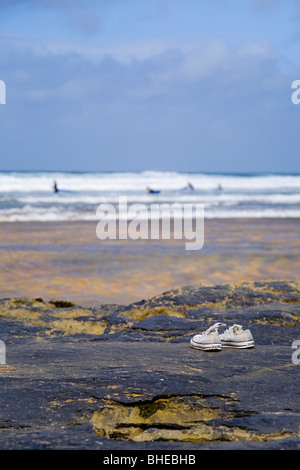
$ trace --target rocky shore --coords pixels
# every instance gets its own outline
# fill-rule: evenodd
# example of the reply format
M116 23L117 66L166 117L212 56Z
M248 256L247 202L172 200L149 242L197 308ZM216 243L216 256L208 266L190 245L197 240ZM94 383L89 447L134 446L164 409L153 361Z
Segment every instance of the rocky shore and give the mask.
M300 449L300 401L298 356L292 346L300 339L300 282L288 280L269 280L253 282L239 282L214 286L190 286L167 292L153 298L125 306L116 305L82 306L65 301L53 300L14 298L0 300L0 340L4 342L6 351L5 363L0 365L1 394L0 395L0 449L142 449L182 450L203 449ZM228 348L218 352L206 352L192 349L189 344L191 336L204 330L218 320L228 325L238 323L251 329L255 342L254 349L237 350Z

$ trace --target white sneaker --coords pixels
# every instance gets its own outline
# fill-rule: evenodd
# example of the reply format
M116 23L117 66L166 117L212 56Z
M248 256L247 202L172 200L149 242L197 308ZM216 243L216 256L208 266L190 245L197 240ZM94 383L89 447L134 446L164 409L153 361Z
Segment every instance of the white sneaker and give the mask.
M222 323L216 323L201 334L195 335L190 341L190 346L197 349L206 350L221 350L222 346L220 338L218 332L218 327L226 325Z
M243 330L241 325L234 324L234 325L230 327L221 334L220 333L220 338L222 346L223 347L248 348L254 347L254 341L251 333L249 329Z

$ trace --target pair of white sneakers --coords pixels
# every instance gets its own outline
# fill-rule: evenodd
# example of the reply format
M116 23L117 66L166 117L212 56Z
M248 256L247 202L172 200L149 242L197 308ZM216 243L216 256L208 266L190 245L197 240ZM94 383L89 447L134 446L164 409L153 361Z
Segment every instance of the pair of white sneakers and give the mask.
M190 341L191 347L198 349L205 350L222 350L223 347L246 348L250 348L254 346L254 342L253 337L249 329L243 330L243 327L241 325L235 324L228 328L221 334L219 334L218 329L223 326L226 326L226 324L218 322L213 325L201 334L195 335Z

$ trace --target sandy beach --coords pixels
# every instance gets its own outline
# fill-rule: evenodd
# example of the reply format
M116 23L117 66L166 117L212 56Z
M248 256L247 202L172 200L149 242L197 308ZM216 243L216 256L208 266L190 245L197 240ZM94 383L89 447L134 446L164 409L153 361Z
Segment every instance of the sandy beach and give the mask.
M204 449L299 449L300 404L297 361L293 363L293 343L299 339L300 297L299 220L295 219L206 220L204 248L198 251L185 251L183 241L100 241L96 235L96 224L92 222L52 223L0 223L1 254L0 293L1 340L5 346L6 357L0 368L2 391L0 404L3 414L0 424L2 449L91 449L153 452L159 450L194 452ZM216 354L190 348L190 338L217 321L229 325L237 323L251 329L256 347L246 349L224 348Z
M0 297L24 297L33 298L40 297L45 300L60 299L83 305L96 305L108 303L126 304L154 296L171 289L188 285L212 285L236 281L247 281L279 278L300 279L300 242L299 237L300 219L207 219L205 223L205 236L204 247L198 251L186 251L183 241L165 240L166 241L99 240L96 235L96 222L30 222L0 223L1 266L0 279Z

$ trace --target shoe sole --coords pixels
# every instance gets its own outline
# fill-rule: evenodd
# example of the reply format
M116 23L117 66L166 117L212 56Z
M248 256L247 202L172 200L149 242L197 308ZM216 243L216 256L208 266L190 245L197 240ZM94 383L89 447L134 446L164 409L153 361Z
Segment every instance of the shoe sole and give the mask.
M254 341L239 342L229 341L228 342L222 341L222 347L226 347L241 348L250 348L254 347Z
M191 347L196 349L209 351L208 350L214 351L218 351L222 350L222 345L218 343L209 344L205 344L195 343L191 341L190 343Z

